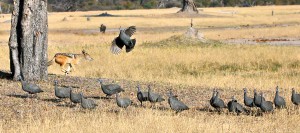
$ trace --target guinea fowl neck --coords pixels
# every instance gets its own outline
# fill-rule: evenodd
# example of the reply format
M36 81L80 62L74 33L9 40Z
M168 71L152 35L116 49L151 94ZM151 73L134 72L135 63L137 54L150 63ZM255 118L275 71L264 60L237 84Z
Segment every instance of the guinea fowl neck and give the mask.
M54 88L56 91L57 89L57 83L55 81Z
M244 98L248 97L247 96L247 92L248 91L244 90Z
M257 95L257 92L255 90L254 92L254 96L256 99Z
M264 103L263 98L263 94L261 94L261 107Z
M295 96L295 91L296 90L292 89L292 98L296 97Z
M141 92L140 89L139 85L138 87L137 85L137 91L140 92Z
M99 82L102 87L103 84L102 80L101 82L100 80Z
M84 97L82 93L80 93L80 98L81 104L84 99Z
M212 98L214 98L215 94L215 89L212 94Z
M215 98L218 98L219 96L219 92L217 90Z

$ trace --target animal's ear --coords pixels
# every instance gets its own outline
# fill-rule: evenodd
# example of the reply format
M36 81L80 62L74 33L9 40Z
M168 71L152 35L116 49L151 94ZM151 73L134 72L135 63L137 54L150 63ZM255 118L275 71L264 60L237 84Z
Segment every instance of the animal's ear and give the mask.
M82 50L82 53L85 54L86 53L85 50Z

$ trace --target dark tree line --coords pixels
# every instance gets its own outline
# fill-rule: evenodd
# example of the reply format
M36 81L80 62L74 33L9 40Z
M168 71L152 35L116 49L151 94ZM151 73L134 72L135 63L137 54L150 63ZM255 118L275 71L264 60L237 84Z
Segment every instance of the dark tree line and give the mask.
M182 7L182 0L48 0L48 11L74 11L78 10L82 11L93 10L109 10L136 9L140 9L161 8ZM300 0L194 0L195 7L208 7L231 6L237 6L246 7L260 5L293 5L300 4ZM3 13L7 13L12 11L13 5L13 0L0 0L1 9Z

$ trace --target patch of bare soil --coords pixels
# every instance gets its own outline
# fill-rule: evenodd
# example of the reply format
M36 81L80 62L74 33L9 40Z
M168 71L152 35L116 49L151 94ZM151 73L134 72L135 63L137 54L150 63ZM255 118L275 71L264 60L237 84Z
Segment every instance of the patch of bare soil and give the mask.
M259 38L255 39L228 39L224 41L223 42L231 44L249 44L253 45L257 44L261 44L278 45L285 45L296 46L300 46L300 38Z
M198 14L180 13L173 13L169 14L155 15L148 15L144 17L154 17L169 18L214 18L219 17L223 17L225 16L220 16L207 14L202 12L199 12Z

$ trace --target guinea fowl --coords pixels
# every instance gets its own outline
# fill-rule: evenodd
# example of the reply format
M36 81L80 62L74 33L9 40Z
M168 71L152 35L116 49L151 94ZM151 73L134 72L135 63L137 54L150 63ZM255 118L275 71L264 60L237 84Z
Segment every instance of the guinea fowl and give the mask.
M100 28L100 32L105 33L106 29L106 26L103 24L101 24Z
M116 95L116 101L118 106L124 108L126 108L133 103L132 102L129 98L120 98L118 92Z
M263 93L261 93L261 98L260 96L261 100L261 104L260 109L264 112L268 112L273 111L273 103L270 101L265 101L265 99L263 97Z
M70 91L70 100L71 102L76 104L81 102L81 95L79 94L73 93L72 88Z
M137 89L137 97L141 104L142 107L142 102L144 101L148 101L148 92L143 92L140 90L140 86L138 84Z
M81 100L81 107L85 109L93 109L97 106L98 106L92 99L88 99L84 98L83 94L81 93L80 92Z
M276 108L285 108L286 107L286 103L284 98L280 96L279 95L279 88L277 85L276 89L275 98L274 99L274 103Z
M238 114L239 116L240 113L245 112L245 108L239 103L237 101L234 96L233 96L231 101L228 102L227 107L229 111L230 112L234 112Z
M110 84L104 85L102 80L99 80L100 84L101 84L101 88L104 94L105 92L106 96L107 97L120 92L124 92L124 91L121 87L120 85L114 84Z
M223 100L219 98L219 93L220 92L216 91L216 96L214 98L213 103L213 107L214 107L219 111L221 111L222 108L226 108L226 107Z
M296 94L295 90L296 89L292 88L292 93L291 100L293 104L298 105L300 104L300 94Z
M214 89L212 95L211 99L210 100L210 105L215 108L216 108L214 104L213 103L214 97L215 99L216 89Z
M148 85L148 97L150 102L153 103L165 101L164 97L163 99L162 96L156 93L153 93L151 90L150 85Z
M189 108L189 107L179 100L177 99L179 98L175 97L171 91L170 89L168 96L169 98L168 97L168 102L172 110L176 111L176 113L186 110L190 109Z
M249 107L254 107L255 105L254 106L254 102L253 98L247 96L247 89L246 88L242 89L244 90L244 104Z
M58 81L55 80L54 82L55 88L54 86L55 92L55 96L59 98L60 99L66 98L70 98L70 94L71 88L66 88L62 87L58 88L57 85L58 85Z
M261 100L262 98L265 102L265 98L264 97L259 95L259 93L258 95L255 88L254 91L254 105L258 107L262 106L261 105L262 100Z
M111 49L110 49L113 54L119 54L124 46L125 44L126 50L127 53L131 51L134 47L136 43L136 39L130 39L130 37L136 32L136 28L135 26L131 26L126 29L124 29L120 30L119 36L114 39L111 46Z
M227 107L229 111L230 112L234 112L236 108L236 104L235 106L234 102L238 102L234 99L234 96L233 96L231 101L228 102Z
M19 75L19 79L21 82L22 86L22 90L23 90L28 93L31 94L35 94L43 92L43 91L40 87L35 84L29 83L23 80L24 79L20 76Z

